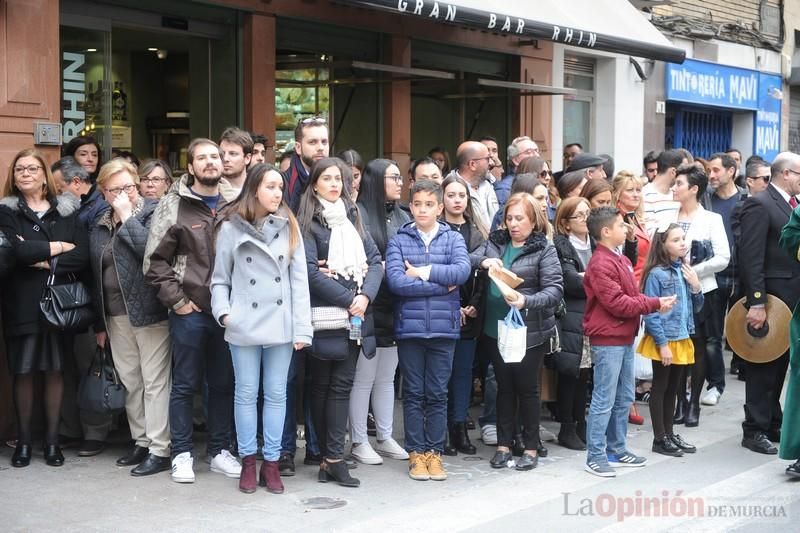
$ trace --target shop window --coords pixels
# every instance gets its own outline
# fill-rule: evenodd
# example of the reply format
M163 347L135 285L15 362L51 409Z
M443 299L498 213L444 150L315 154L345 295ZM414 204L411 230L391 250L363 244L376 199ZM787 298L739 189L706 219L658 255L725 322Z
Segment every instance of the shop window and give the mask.
M300 57L293 54L278 61L285 67L276 71L275 109L276 125L275 153L280 154L285 150L288 144L294 141L294 130L298 122L304 118L317 117L329 118L331 107L330 91L328 84L330 77L330 69L323 63L330 58L324 56L321 65L304 68L302 63L320 59L316 57ZM298 68L291 68L293 63Z
M563 144L580 143L586 151L591 151L591 142L593 130L593 107L595 95L595 76L596 60L592 58L566 54L564 60L564 86L577 90L576 96L564 96L564 103Z

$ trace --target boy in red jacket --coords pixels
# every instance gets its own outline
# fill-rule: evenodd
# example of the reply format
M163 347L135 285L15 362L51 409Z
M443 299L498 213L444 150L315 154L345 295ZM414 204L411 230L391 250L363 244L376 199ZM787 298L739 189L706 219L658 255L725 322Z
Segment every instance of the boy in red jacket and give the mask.
M657 311L666 312L674 305L675 296L656 298L641 294L635 280L632 266L628 258L618 252L626 240L627 227L617 208L601 207L592 210L587 222L589 231L598 245L587 266L584 283L587 300L583 322L584 333L589 337L594 368L594 385L587 423L587 462L584 470L602 477L615 477L614 467L642 467L646 462L646 458L637 456L626 449L626 433L629 408L634 400L634 356L633 343L639 328L641 315Z

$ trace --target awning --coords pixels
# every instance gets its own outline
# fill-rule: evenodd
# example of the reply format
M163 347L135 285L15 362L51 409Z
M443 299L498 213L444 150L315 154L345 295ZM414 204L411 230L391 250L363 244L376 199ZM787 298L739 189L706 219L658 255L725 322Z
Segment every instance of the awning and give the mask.
M681 64L685 58L685 51L672 45L628 0L513 0L451 0L447 1L429 0L333 0L339 3L368 8L497 33L520 37L547 40L577 47L611 52Z

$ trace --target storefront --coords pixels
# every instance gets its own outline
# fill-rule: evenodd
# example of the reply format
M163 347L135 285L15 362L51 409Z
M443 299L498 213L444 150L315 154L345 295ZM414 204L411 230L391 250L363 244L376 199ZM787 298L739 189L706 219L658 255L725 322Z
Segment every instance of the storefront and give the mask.
M771 162L780 151L782 80L780 75L739 68L702 61L687 59L682 65L668 64L666 68L666 148L679 147L686 148L696 156L706 158L711 154L735 147L741 150L743 158L756 154Z

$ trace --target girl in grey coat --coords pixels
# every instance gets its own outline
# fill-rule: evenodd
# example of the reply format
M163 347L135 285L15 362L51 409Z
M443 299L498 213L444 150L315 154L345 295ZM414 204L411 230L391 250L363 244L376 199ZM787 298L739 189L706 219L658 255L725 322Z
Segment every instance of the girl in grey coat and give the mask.
M259 163L249 170L243 189L228 221L223 223L217 238L215 266L211 281L212 310L215 318L226 328L225 339L230 345L235 377L234 412L239 450L243 460L239 489L249 494L256 489L256 463L257 398L260 380L263 384L263 428L264 442L260 484L272 493L283 493L283 486L279 476L278 463L286 402L286 382L293 349L300 350L311 344L313 334L305 253L297 221L287 207L283 198L283 179L273 166Z

